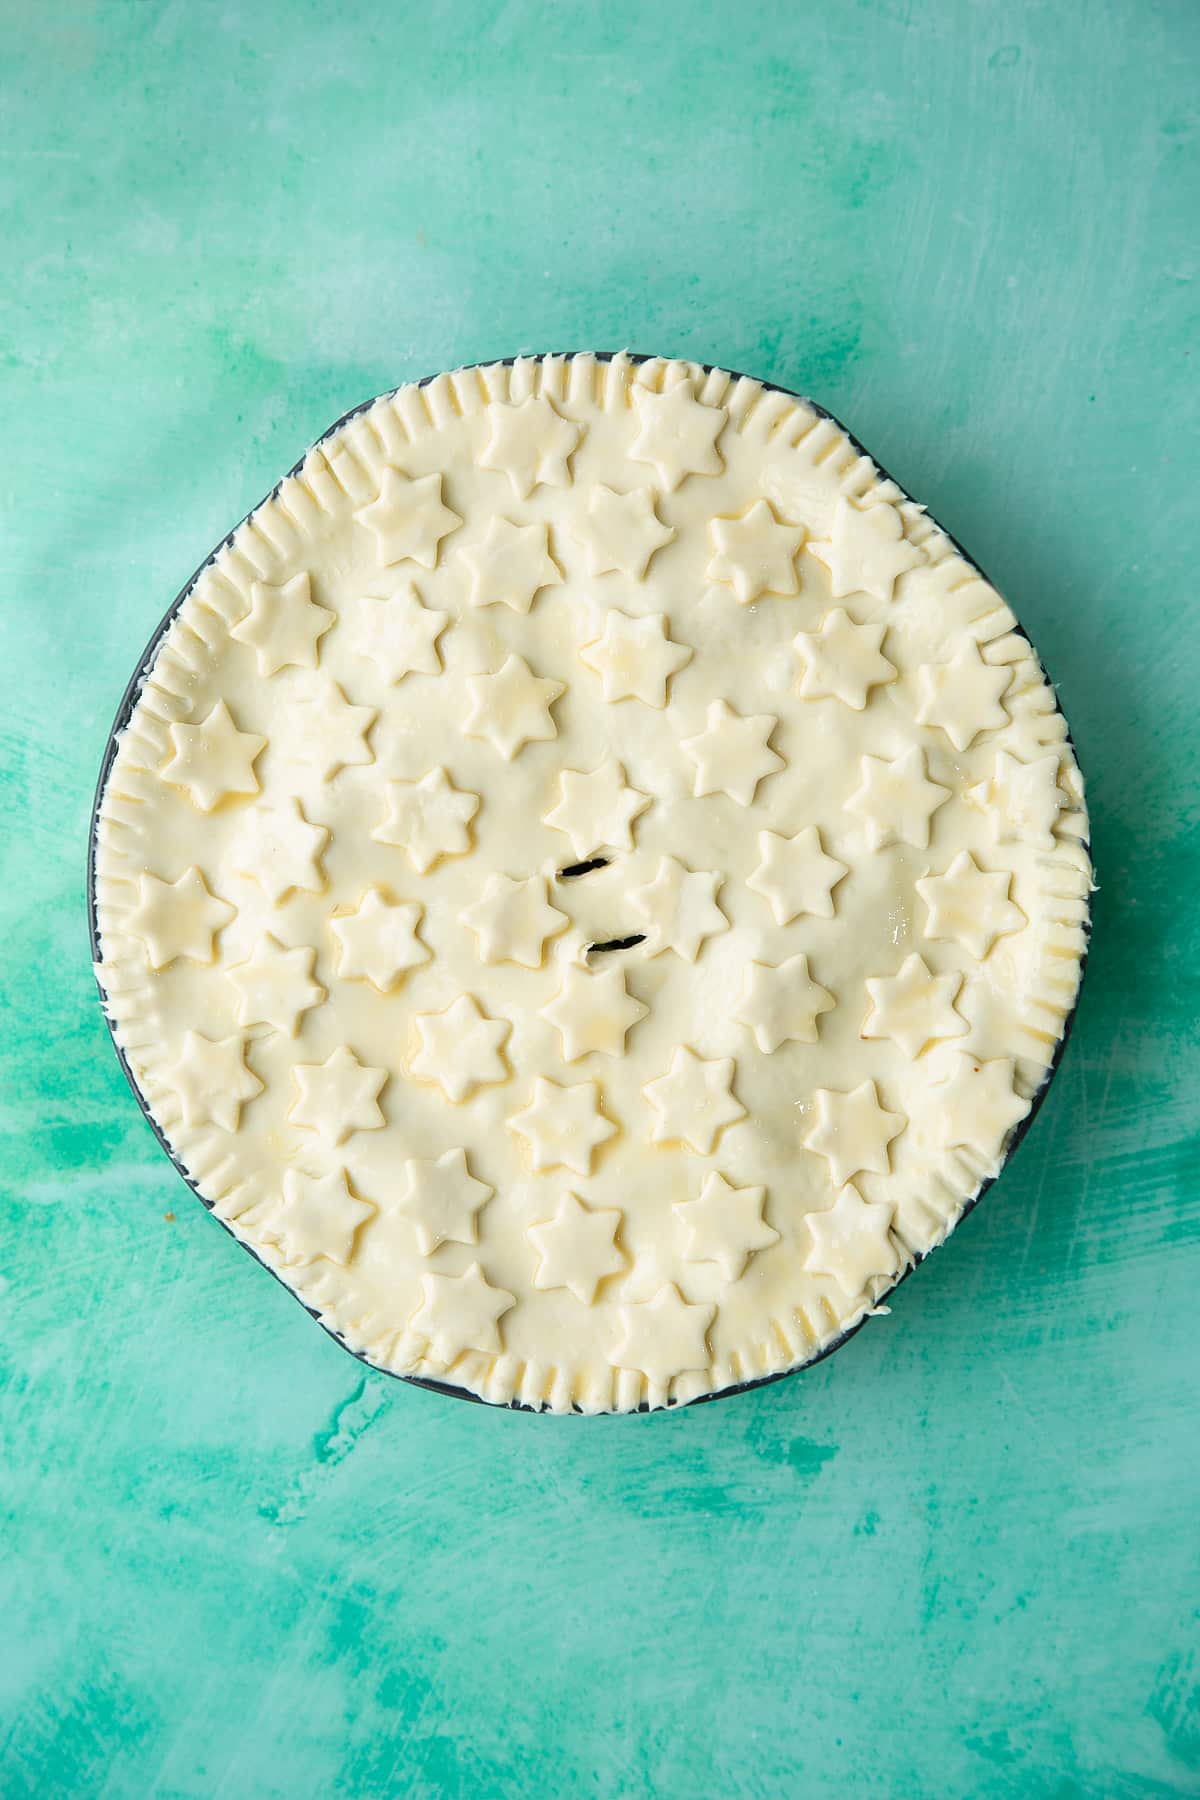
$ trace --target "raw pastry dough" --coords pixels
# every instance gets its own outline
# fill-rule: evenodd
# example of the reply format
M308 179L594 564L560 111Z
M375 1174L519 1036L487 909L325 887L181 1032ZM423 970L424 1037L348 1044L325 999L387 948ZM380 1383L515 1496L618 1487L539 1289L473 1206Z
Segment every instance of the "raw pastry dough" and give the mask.
M944 1238L993 1172L1044 1081L1076 997L1091 889L1082 783L1055 698L1011 612L950 540L824 414L792 396L699 365L577 355L466 369L382 398L340 424L204 566L160 639L116 747L98 811L94 871L100 981L116 1039L155 1122L208 1205L344 1342L381 1368L532 1407L593 1412L686 1401L809 1362L863 1318L904 1270Z

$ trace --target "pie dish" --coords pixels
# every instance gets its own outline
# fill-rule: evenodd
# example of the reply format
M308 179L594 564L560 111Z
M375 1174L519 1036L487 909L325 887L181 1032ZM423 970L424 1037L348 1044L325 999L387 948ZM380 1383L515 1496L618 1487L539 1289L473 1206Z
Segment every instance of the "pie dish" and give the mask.
M1091 881L1082 780L1055 696L1013 614L961 551L826 412L791 394L712 367L624 355L523 357L402 387L343 419L205 563L162 623L123 706L98 788L90 877L97 975L115 1042L140 1102L175 1162L211 1210L349 1350L390 1373L497 1403L588 1413L687 1403L797 1370L843 1341L980 1196L1031 1115L1064 1040L1082 972Z

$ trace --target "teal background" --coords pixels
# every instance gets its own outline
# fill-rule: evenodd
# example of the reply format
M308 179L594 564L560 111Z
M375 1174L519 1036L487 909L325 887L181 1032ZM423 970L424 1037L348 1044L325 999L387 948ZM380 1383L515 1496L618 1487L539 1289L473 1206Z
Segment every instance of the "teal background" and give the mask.
M1200 1792L1197 1484L1197 726L1195 148L1200 9L1184 0L919 4L908 0L440 4L0 0L3 802L0 1297L0 1794L14 1796L748 1796L1158 1796ZM836 411L970 549L1017 606L1059 685L1089 781L1099 881L1095 945L1074 1040L1036 1129L987 1203L842 1354L799 1379L679 1415L591 1422L520 1417L439 1400L356 1366L210 1221L160 1155L117 1071L88 972L82 882L91 788L119 693L161 611L212 544L343 409L409 377L519 349L622 345L728 363L810 393Z

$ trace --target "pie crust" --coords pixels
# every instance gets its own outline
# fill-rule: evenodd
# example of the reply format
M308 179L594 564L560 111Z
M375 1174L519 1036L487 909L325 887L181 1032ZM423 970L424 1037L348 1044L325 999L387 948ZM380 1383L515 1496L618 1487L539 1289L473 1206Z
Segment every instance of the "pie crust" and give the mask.
M817 407L750 379L680 362L576 354L470 368L386 395L341 422L202 567L157 638L105 773L95 821L93 882L99 980L117 1045L155 1127L206 1204L346 1346L380 1368L505 1403L594 1413L684 1402L795 1369L838 1343L955 1224L995 1172L1046 1080L1074 1005L1086 942L1091 877L1082 781L1053 691L1011 611L950 539Z

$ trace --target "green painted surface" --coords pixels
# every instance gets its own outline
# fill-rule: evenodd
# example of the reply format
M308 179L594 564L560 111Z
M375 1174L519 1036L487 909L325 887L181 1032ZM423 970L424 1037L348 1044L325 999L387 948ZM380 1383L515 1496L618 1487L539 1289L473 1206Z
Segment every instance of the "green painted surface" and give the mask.
M1197 858L1194 301L1195 91L1200 15L1187 0L666 4L443 4L2 0L0 391L3 401L3 943L0 1792L12 1796L858 1796L1148 1796L1200 1791L1196 1526ZM635 1421L538 1421L440 1401L360 1370L202 1213L155 1150L108 1049L87 966L81 879L90 790L115 702L153 623L200 557L344 407L408 377L514 349L626 344L743 367L812 393L834 409L976 554L1018 607L1060 685L1090 784L1100 882L1095 950L1074 1042L1039 1124L997 1191L876 1324L818 1371L727 1404Z

